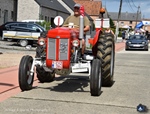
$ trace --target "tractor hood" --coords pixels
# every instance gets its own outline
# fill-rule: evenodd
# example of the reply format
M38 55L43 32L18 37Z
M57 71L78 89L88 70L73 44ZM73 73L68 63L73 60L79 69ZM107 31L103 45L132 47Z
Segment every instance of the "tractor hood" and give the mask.
M69 38L71 35L71 33L75 33L76 32L71 29L67 27L56 27L56 28L49 30L48 33L47 37L52 38Z

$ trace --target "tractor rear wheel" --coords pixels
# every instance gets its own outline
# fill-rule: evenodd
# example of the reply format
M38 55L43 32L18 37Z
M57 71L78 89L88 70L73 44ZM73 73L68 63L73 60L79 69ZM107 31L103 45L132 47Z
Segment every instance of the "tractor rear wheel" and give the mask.
M34 72L32 76L30 73L31 67L32 66L33 58L31 56L27 55L25 56L23 56L20 63L19 68L19 85L21 90L23 91L32 89L33 82L34 78Z
M49 72L47 72L42 68L44 67L37 66L36 69L37 76L38 80L42 83L46 82L50 82L54 81L55 75L54 71L53 73Z
M99 59L94 59L92 63L91 73L90 78L90 88L91 96L99 96L101 92L101 63Z
M102 64L102 85L105 86L110 86L108 87L112 86L113 82L114 68L115 55L115 51L114 38L112 34L108 33L102 33L101 35L100 33L99 40L97 46L98 49L97 54L97 58L99 58L101 60Z

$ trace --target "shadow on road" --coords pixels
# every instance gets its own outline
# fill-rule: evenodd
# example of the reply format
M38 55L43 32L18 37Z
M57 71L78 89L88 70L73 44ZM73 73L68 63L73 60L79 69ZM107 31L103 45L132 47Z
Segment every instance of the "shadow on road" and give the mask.
M37 88L47 89L50 89L50 91L63 92L88 92L90 91L85 91L84 88L88 86L89 80L90 79L86 76L63 76L55 78L56 83L58 83L58 85L46 88L40 87Z
M5 86L14 86L14 84L4 83L0 82L0 85Z

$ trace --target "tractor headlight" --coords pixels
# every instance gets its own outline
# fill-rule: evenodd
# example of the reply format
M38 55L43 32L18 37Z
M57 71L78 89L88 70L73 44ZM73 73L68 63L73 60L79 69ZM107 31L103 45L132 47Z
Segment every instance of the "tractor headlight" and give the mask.
M75 39L77 40L73 40L72 43L74 47L80 46L79 45L79 40Z
M44 38L40 38L38 41L38 44L42 46L43 45L45 44L45 39Z

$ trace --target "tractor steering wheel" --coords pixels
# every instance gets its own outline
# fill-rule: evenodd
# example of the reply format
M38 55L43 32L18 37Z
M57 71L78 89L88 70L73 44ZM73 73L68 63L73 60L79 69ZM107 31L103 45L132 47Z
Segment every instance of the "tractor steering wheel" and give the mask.
M63 27L75 28L79 28L79 26L77 25L71 25L67 24L62 26L65 26Z

